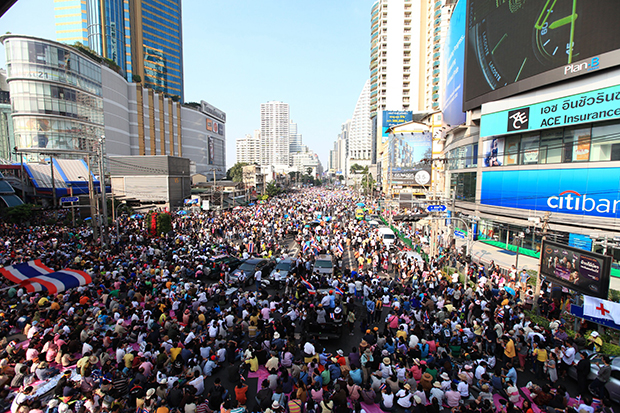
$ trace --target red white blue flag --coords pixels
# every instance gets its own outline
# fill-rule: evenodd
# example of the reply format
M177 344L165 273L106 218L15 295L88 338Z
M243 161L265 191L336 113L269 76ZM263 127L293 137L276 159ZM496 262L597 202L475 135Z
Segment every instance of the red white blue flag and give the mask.
M25 288L29 293L46 291L51 294L56 294L69 289L88 284L92 282L90 275L83 271L68 269L64 269L59 271L55 271L47 267L39 260L34 260L24 263L0 268L0 274L13 283L17 284Z
M313 295L316 294L316 290L314 286L304 278L302 276L302 283L307 289L309 294Z

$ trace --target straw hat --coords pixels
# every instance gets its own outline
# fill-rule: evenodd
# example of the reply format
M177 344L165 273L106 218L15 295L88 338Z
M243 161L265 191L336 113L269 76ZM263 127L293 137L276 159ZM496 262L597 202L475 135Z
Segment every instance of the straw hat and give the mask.
M388 365L391 363L390 359L388 357L384 357L383 360L383 364Z
M445 380L450 380L450 378L448 374L444 372L444 373L441 374L440 377Z
M436 381L433 384L433 386L437 388L441 388L441 386L440 382Z

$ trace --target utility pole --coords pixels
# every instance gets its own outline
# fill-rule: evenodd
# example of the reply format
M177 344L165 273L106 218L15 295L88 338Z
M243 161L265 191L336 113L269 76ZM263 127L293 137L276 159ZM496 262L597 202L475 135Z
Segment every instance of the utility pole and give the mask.
M52 191L53 203L53 208L56 209L57 205L57 197L56 192L55 177L54 173L53 156L54 155L50 154L50 158L51 176Z
M104 157L105 141L105 137L106 136L102 135L99 142L99 151L100 187L102 206L102 216L103 214L101 225L101 241L102 245L107 244L107 228L108 224L107 219L107 204L106 193L105 174Z
M543 218L542 227L542 234L540 255L538 271L538 274L536 282L534 300L534 310L537 311L538 309L538 301L540 294L541 286L542 282L541 281L542 261L543 253L542 249L548 230L549 224L550 212L546 212Z
M98 237L98 228L94 221L96 218L95 204L94 187L93 177L91 169L91 155L90 152L87 156L88 181L89 197L90 211L91 219L91 223L93 230L93 238L95 241Z

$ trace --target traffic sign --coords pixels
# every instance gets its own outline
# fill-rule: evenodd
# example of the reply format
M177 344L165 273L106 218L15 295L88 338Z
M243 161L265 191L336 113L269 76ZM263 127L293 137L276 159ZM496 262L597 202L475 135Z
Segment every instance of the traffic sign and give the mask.
M462 232L458 230L455 230L454 233L455 236L459 238L464 239L466 238L465 233Z
M447 208L446 205L431 205L427 206L427 211L432 212L442 212L446 211Z
M79 202L79 197L75 196L71 196L73 197L61 197L60 200L61 204L62 203Z

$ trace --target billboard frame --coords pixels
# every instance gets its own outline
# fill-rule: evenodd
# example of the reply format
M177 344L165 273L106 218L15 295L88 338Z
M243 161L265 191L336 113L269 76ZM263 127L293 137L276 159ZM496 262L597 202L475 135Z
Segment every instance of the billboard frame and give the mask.
M539 269L539 275L545 276L546 280L552 283L557 284L579 293L604 299L608 299L609 290L611 263L611 257L609 256L577 248L572 247L568 245L544 239L541 247ZM580 259L583 256L602 261L602 266L600 272L600 278L598 282L599 291L590 290L589 288L579 286L569 281L559 277L554 273L545 270L546 266L544 264L546 258L548 258L547 248L557 248L569 253L578 254Z

